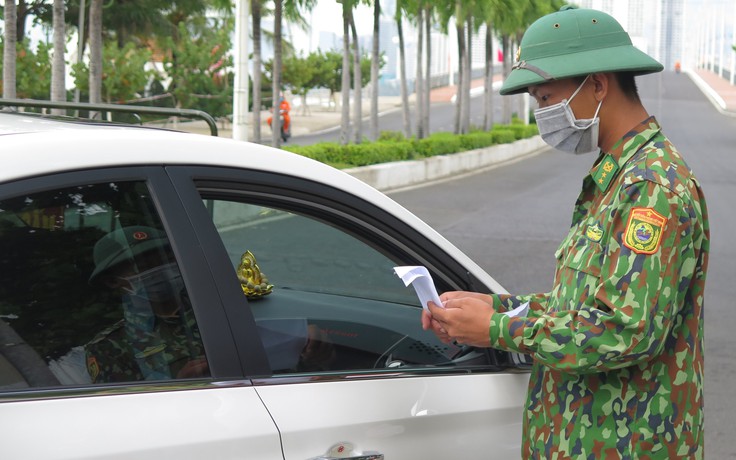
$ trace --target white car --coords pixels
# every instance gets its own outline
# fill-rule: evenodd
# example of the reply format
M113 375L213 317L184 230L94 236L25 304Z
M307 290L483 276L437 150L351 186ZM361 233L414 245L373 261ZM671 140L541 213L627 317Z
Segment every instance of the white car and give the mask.
M390 459L519 458L522 408L529 380L524 356L444 344L420 326L421 303L393 272L393 266L419 265L427 267L439 292L450 290L504 292L494 280L453 245L390 198L345 173L306 158L264 146L213 137L144 128L55 121L27 115L0 112L0 449L3 459L262 459L301 460L317 458Z

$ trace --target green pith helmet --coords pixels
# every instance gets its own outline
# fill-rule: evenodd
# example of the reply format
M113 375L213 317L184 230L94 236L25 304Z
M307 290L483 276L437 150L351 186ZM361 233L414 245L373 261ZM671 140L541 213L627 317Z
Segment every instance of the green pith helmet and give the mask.
M565 5L560 11L544 16L533 23L524 34L512 70L501 86L500 94L505 95L525 92L529 86L545 82L595 73L630 71L638 75L662 71L663 65L633 46L628 34L614 18L607 14L596 10L573 8Z

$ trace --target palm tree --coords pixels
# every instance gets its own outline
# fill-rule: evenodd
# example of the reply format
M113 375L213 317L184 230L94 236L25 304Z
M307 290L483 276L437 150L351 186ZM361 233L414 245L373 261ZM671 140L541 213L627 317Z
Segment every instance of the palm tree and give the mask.
M500 32L503 52L503 71L505 77L511 70L516 47L528 26L540 17L557 10L565 3L561 0L532 0L528 2L509 2L505 14L496 16L496 29ZM522 96L503 97L503 123L511 123L514 99L521 103ZM519 115L523 114L520 109Z
M3 98L11 99L16 97L16 60L17 54L16 50L17 38L17 32L16 25L17 13L15 0L5 0L4 5L4 18L5 22L4 39L3 66Z
M402 122L403 132L406 137L410 137L411 133L410 112L408 97L408 90L406 70L406 66L405 45L403 31L403 15L404 1L399 0L396 6L395 19L396 19L399 44L399 75L401 91Z
M462 8L459 1L456 8L455 24L458 43L458 88L456 92L456 104L455 117L454 132L458 134L462 133L464 124L463 122L464 104L465 100L462 94L464 94L467 56L467 51L465 39L465 23L463 16Z
M51 92L50 99L55 102L66 101L65 76L65 62L64 58L65 46L64 0L54 0L53 7L53 40L54 46L52 66ZM62 109L55 109L51 112L60 115L66 112Z
M502 69L504 77L508 75L511 70L513 53L513 39L519 30L523 27L523 22L524 10L528 7L528 3L520 4L511 2L505 14L501 15L496 15L494 23L496 31L500 34L501 47L503 56ZM502 118L501 122L506 124L511 122L512 112L512 97L506 97L502 99Z
M426 43L425 50L425 74L422 97L424 98L423 105L424 110L421 114L422 131L427 135L429 134L430 113L431 77L431 66L432 60L431 45L432 15L432 5L428 2L425 6L424 16L425 38ZM419 27L423 26L420 22Z
M497 24L514 17L518 15L518 4L513 0L490 0L480 4L480 10L477 15L485 22L485 62L483 103L484 107L484 120L483 127L486 131L492 129L494 123L493 110L493 96L494 64L496 59L494 55L493 46L493 38L494 28Z
M91 0L90 7L89 41L90 51L89 78L89 103L101 103L102 79L103 66L102 37L102 9L103 7L102 0ZM94 117L94 114L89 115Z
M378 103L379 89L378 85L380 50L380 19L381 13L380 0L373 0L373 33L372 42L371 65L371 108L370 112L371 136L373 140L377 140L379 135L378 126Z
M353 103L354 135L355 143L362 143L362 75L360 63L361 61L361 56L357 32L353 15L351 10L350 15L350 24L353 40L353 86L354 92Z
M36 0L31 2L30 4L24 0L19 0L13 4L14 20L15 25L14 29L16 33L15 38L16 42L20 42L26 37L26 26L29 16L34 16L37 18L44 14L48 5L43 1ZM8 18L6 15L5 21L7 25Z
M448 34L450 29L451 24L454 24L458 41L458 91L455 105L454 130L457 134L460 129L461 99L459 96L462 85L463 68L462 64L465 53L465 42L464 25L461 19L464 11L462 2L459 0L442 0L434 3L439 27L443 34ZM453 73L453 68L448 71Z
M271 126L272 130L272 144L275 148L281 145L281 121L278 113L280 101L282 68L284 56L284 44L282 28L284 19L301 23L303 27L305 23L299 15L299 7L311 8L316 0L274 0L274 29L273 33L274 53L272 72L273 114ZM259 3L253 16L254 42L254 53L258 56L254 64L254 78L253 87L254 95L253 99L254 123L254 139L260 139L260 127L261 81L261 46L262 30L260 25L264 4L262 0L250 0ZM293 53L292 47L287 47L286 53ZM227 4L227 0L217 0L218 2L223 1Z
M417 138L422 140L425 136L423 121L423 115L426 109L424 105L425 100L424 95L424 80L422 60L423 54L423 46L424 42L423 35L424 30L423 23L424 11L421 5L417 12L416 23L417 21L417 50L415 90L416 106L416 128Z
M462 103L461 126L460 133L468 133L470 130L470 94L472 74L472 41L474 26L472 13L466 17L466 25L465 30L467 34L466 48L465 65L463 76L463 83L462 92L458 95L463 99Z
M492 41L493 19L488 19L485 24L486 28L485 35L485 61L484 84L484 93L483 97L484 115L483 129L487 131L491 130L493 126L493 94L494 66L493 45Z
M350 134L350 114L349 110L350 72L350 22L352 5L350 0L338 0L342 5L343 27L343 48L342 71L342 80L341 85L342 101L341 124L340 143L345 145L349 142Z
M262 43L261 39L262 35L261 28L262 0L250 0L251 6L252 22L253 46L252 107L253 118L252 122L253 126L253 141L257 143L261 143L261 116L262 96L261 92L262 68Z
M282 50L282 22L283 0L274 0L274 57L272 73L273 113L271 126L272 132L272 147L279 147L281 143L281 123L279 113L280 96L281 92Z

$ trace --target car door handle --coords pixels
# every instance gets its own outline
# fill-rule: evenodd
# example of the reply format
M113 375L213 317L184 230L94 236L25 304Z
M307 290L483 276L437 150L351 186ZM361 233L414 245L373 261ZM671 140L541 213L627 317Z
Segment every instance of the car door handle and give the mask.
M384 460L384 455L378 452L372 451L363 451L365 452L356 451L355 447L352 443L346 442L341 442L331 446L324 455L310 458L309 460L337 460L341 459L356 460Z

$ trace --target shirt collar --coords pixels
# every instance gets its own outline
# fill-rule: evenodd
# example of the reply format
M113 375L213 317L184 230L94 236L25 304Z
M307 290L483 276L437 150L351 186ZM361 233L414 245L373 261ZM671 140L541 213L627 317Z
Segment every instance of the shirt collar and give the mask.
M610 184L613 178L628 160L658 133L661 129L654 116L648 118L636 126L622 137L612 148L610 152L601 154L591 170L590 174L594 179L596 184L601 191L605 191Z

